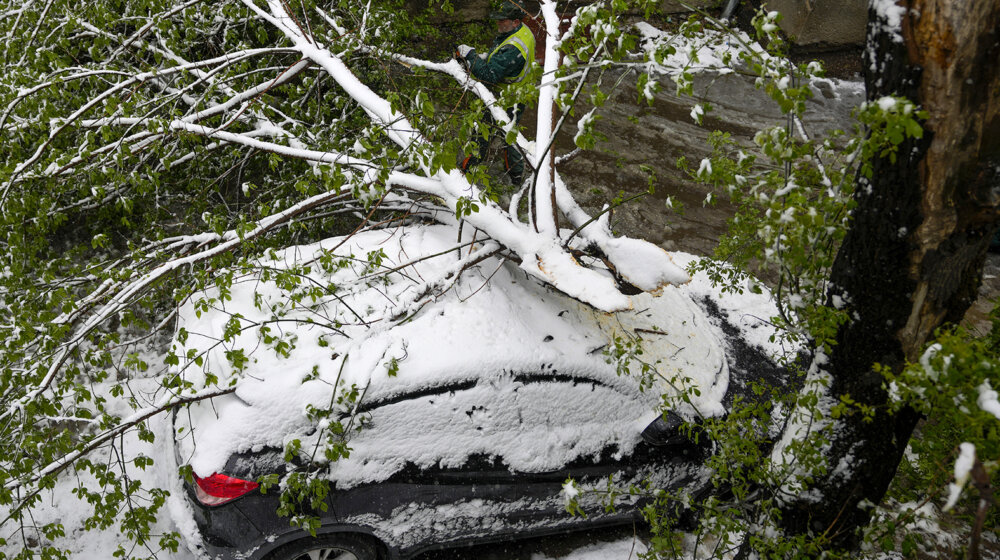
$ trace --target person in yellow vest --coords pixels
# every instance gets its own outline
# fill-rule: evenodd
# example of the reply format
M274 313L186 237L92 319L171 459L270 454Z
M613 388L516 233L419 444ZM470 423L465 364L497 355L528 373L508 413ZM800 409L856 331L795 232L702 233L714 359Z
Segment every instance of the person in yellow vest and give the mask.
M472 76L485 84L494 94L498 94L501 87L522 81L534 62L535 38L530 28L520 21L527 15L515 1L504 0L500 6L491 11L490 18L496 20L499 33L487 55L480 55L471 47L462 44L458 48L458 54L466 63ZM524 158L515 145L506 145L504 152L504 166L508 176L515 186L520 186L524 177ZM477 152L467 156L459 163L463 173L470 167L479 163L485 156L490 140L476 135ZM523 103L506 112L517 123L524 110ZM494 130L496 122L486 110L483 124Z

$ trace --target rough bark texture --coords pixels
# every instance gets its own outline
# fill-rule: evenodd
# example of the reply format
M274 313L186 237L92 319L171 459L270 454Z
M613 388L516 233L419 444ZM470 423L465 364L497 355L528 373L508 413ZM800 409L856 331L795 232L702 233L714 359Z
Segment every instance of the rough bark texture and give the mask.
M866 77L869 100L892 94L907 96L929 112L923 139L902 144L896 163L883 159L875 162L873 180L859 184L858 203L851 229L837 257L832 276L838 291L847 296L853 319L840 330L828 371L833 375L832 396L849 395L856 400L880 408L873 422L864 422L859 414L842 419L830 453L831 467L844 462L851 467L846 474L832 475L816 484L823 502L792 504L785 515L785 527L796 533L827 534L835 548L850 549L856 547L860 528L869 522L870 510L861 504L879 503L895 473L918 416L909 409L891 417L883 411L888 397L871 365L878 363L896 368L917 358L937 327L960 319L975 297L988 244L997 224L1000 201L1000 2L995 0L959 2L948 0L902 0L899 5L906 5L901 42L888 34L874 12L870 13Z

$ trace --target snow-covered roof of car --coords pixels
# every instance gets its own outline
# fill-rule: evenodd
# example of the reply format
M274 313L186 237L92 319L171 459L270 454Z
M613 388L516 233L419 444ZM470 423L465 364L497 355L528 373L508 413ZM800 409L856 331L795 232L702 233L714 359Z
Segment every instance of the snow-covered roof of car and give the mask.
M183 377L195 385L237 383L235 395L193 405L188 415L193 435L179 437L180 453L200 475L221 471L231 453L269 446L280 447L293 438L306 439L317 423L308 419L307 408L336 406L335 386L360 388L365 402L385 401L437 387L471 382L500 384L513 375L550 372L599 383L639 404L613 411L593 410L596 445L634 446L643 427L658 415L659 395L685 385L699 388L692 404L704 415L720 414L729 379L721 334L684 288L667 287L659 296L633 295L633 311L605 314L540 284L500 257L486 258L468 270L448 277L447 268L457 261L455 227L409 226L360 233L348 238L332 238L313 245L294 247L259 261L265 270L236 276L225 298L217 289L193 297L179 309L182 333L174 343L177 354L200 358L183 369ZM554 452L552 442L528 438L515 453L508 440L487 441L481 426L468 440L430 446L404 446L385 455L381 470L370 465L371 457L358 452L337 469L355 468L357 478L383 478L406 462L458 464L472 452L501 456L512 468L545 469L601 450L581 444ZM640 360L656 366L660 376L671 381L641 394L637 376L620 376L605 354L616 340L643 340ZM573 394L539 394L551 410L574 407ZM419 410L397 413L418 415L401 422L420 422ZM427 287L427 278L448 279ZM360 476L363 467L380 474ZM363 447L364 430L356 440ZM224 341L227 330L235 336Z

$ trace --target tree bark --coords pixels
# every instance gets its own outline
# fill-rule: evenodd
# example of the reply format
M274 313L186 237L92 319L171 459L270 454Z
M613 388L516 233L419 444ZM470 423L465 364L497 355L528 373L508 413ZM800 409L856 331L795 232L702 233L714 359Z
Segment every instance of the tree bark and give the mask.
M830 390L834 399L844 395L878 409L874 421L865 421L860 413L839 419L828 457L831 473L814 485L824 498L819 502L800 501L787 505L782 523L791 534L826 534L835 549L854 549L859 544L860 528L869 522L872 505L880 502L893 478L919 415L908 408L892 416L885 411L888 398L881 376L871 368L875 362L898 370L907 361L915 361L940 325L959 321L976 296L986 252L1000 215L1000 5L999 1L901 0L898 5L906 8L902 23L901 41L870 8L865 66L869 101L892 94L908 97L929 113L923 138L902 143L895 164L887 158L875 160L872 180L859 180L851 229L838 254L831 277L835 292L846 299L852 319L841 327L827 369L833 380ZM832 474L841 463L850 469Z

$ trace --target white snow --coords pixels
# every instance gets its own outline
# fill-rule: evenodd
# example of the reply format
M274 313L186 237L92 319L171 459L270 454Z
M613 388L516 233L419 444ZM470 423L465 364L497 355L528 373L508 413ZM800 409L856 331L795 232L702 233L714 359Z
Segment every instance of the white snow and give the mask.
M537 148L531 156L534 169L545 170L549 167L543 162L548 156L551 140L554 133L552 125L554 119L556 87L552 80L543 80L538 89L536 141ZM535 208L537 208L535 230L552 235L557 230L552 193L553 185L552 172L537 172L533 191ZM546 35L550 37L559 37L560 20L554 0L541 0L540 7ZM558 68L560 58L552 41L545 44L543 75L552 76Z
M903 43L902 30L902 20L907 11L906 7L897 4L895 0L870 0L870 7L875 11L877 18L881 23L883 32L890 34L894 42Z
M532 554L530 560L637 560L649 549L644 543L634 538L624 538L619 540L605 543L597 543L581 547L567 554L558 556L551 556L541 553Z
M785 196L793 191L799 187L794 180L790 178L785 186L779 189L774 193L773 197L780 197Z
M690 113L691 118L697 123L700 124L702 123L702 118L704 114L704 106L700 103L694 105Z
M700 275L688 286L664 288L660 296L636 296L634 310L608 315L543 286L516 267L491 258L471 269L406 322L389 327L390 318L399 310L412 310L413 291L447 277L458 259L454 252L419 262L413 261L455 246L454 229L446 226L413 227L362 233L328 254L341 238L289 249L262 262L278 274L304 265L302 290L333 281L338 287L337 293L318 292L296 303L259 275L237 278L228 300L205 301L207 306L196 312L198 300L218 293L197 294L179 310L188 345L175 344L182 355L190 348L201 353L202 368L192 361L184 373L196 390L212 390L206 374L217 375L220 388L237 382L237 392L193 405L174 427L184 429L177 441L180 460L204 475L219 469L229 452L285 442L296 436L308 445L310 424L304 407L329 405L334 379L367 388L366 403L442 382L476 381L469 390L402 401L376 408L366 415L371 424L351 439L352 455L329 470L340 487L389 476L405 462L455 465L472 453L493 453L518 470L552 470L571 458L595 455L611 442L627 453L656 412L664 384L640 394L633 376L618 377L602 355L614 336L644 338L644 359L675 383L683 381L702 390L693 402L705 416L724 412L720 401L730 381L719 330L693 300L714 293ZM148 485L168 488L172 493L156 524L156 531L179 530L188 546L197 547L198 534L178 478L170 441L173 436L168 415L153 419L158 438L155 447L126 437L128 450L155 458L153 468L132 474ZM41 519L62 519L70 533L60 543L83 558L100 557L125 539L114 530L87 532L78 531L88 506L70 493L72 477L62 477L50 499L52 507L35 510ZM719 302L739 325L740 314L767 299L750 295ZM261 341L261 327L269 320L270 334L294 342L286 358ZM524 383L515 376L535 373L568 375L580 382ZM245 329L233 342L219 345L218 335L229 320ZM241 346L247 350L248 364L239 372L225 355ZM571 558L595 558L622 545L596 545ZM365 268L395 268L413 262L382 283ZM397 377L389 378L386 367L395 357L400 365ZM133 413L124 401L112 401L123 417ZM377 248L385 254L380 266L368 261ZM193 558L182 546L177 560ZM494 405L476 410L468 405L484 402ZM524 430L503 429L517 422L523 423ZM681 254L680 267L696 257ZM666 485L677 474L663 471ZM483 249L463 246L463 255ZM304 380L317 366L316 379ZM446 430L450 441L437 437Z
M185 548L185 544L195 546L199 539L177 472L171 446L167 443L170 437L169 415L160 415L148 420L148 427L157 437L155 445L141 441L134 431L126 433L119 442L129 477L142 483L144 488L163 488L172 493L151 527L152 540L150 544L155 551L158 536L174 530L181 534L180 549L175 553L160 553L160 557L176 560L194 560L195 556ZM71 469L66 475L58 477L53 488L42 493L43 498L32 511L32 523L61 522L67 533L51 541L39 537L42 542L70 552L73 559L97 559L110 558L120 544L128 552L133 546L116 525L106 528L84 530L84 522L93 512L91 505L72 493L78 482L90 490L100 492L101 483L88 473ZM8 542L0 548L0 555L14 556L22 551L21 535L3 535ZM130 387L138 395L154 392L158 385L157 379L143 379L130 382ZM95 462L116 462L116 458L107 449L91 454L90 459ZM151 458L154 462L144 470L135 467L130 461L140 455ZM108 402L110 407L128 409L124 399ZM149 553L141 547L132 553L140 555ZM6 515L5 508L0 508L0 515ZM137 503L145 503L140 497Z
M608 257L615 267L630 283L643 290L652 294L659 294L666 286L676 287L689 282L689 277L675 262L672 254L653 244L628 237L611 237L604 240L599 246L614 257ZM646 266L650 263L661 263L666 265Z
M579 494L579 490L574 481L568 481L563 484L561 494L566 504L568 504L575 500Z
M891 381L888 386L888 397L891 402L900 402L901 400L899 385L895 381Z
M714 287L706 273L694 274L690 283L680 289L697 302L709 297L717 305L730 323L740 329L742 338L749 344L760 348L767 356L783 356L795 352L799 349L784 346L776 328L770 319L778 314L777 307L770 293L764 288L760 294L745 290L742 294L728 293L721 293L719 289ZM701 257L680 252L672 254L676 263L686 268L694 261ZM747 276L748 282L752 281L752 277Z
M967 441L959 445L960 451L959 456L956 460L954 468L954 474L955 482L949 484L949 495L943 510L948 511L956 504L964 487L969 479L971 471L975 461L975 446Z
M712 165L710 159L706 158L703 158L700 163L698 171L695 173L698 177L706 179L712 174Z
M876 103L883 112L891 112L897 108L898 102L896 99L890 96L885 96L878 99Z
M730 58L735 61L744 45L748 45L762 56L767 56L763 49L744 32L736 30L740 40L730 40L728 34L705 28L700 39L692 40L679 35L658 29L645 22L638 22L634 26L642 38L642 47L651 61L645 69L654 75L677 75L683 72L695 73L710 70L718 74L728 74L734 70L725 61ZM666 56L657 63L653 55L667 45L675 47L675 52Z
M963 538L953 531L943 528L939 522L940 512L934 504L929 501L897 503L890 499L886 505L882 507L876 515L880 518L890 517L900 524L897 529L910 533L918 533L928 539L928 543L935 542L942 549L952 549L960 544Z
M993 415L1000 421L1000 401L998 401L998 392L992 389L989 381L987 378L978 388L979 395L977 399L978 406L984 411Z
M833 377L824 369L829 359L822 351L816 351L807 373L802 393L812 395L815 399L815 404L797 406L788 417L787 423L771 453L771 461L783 471L783 482L780 489L779 500L783 501L803 499L813 502L823 498L818 493L804 494L805 488L804 481L809 479L808 467L798 462L794 447L796 442L804 441L814 434L821 433L829 427L832 420L829 411L838 401L829 395L829 388ZM830 448L828 443L822 446L824 450Z
M942 346L938 343L934 343L929 346L920 357L919 362L922 368L929 379L934 380L938 379L938 373L931 363L931 360L942 350Z
M574 137L574 144L579 145L581 136L593 120L595 117L596 107L587 112L584 116L580 118L577 124L577 132Z

